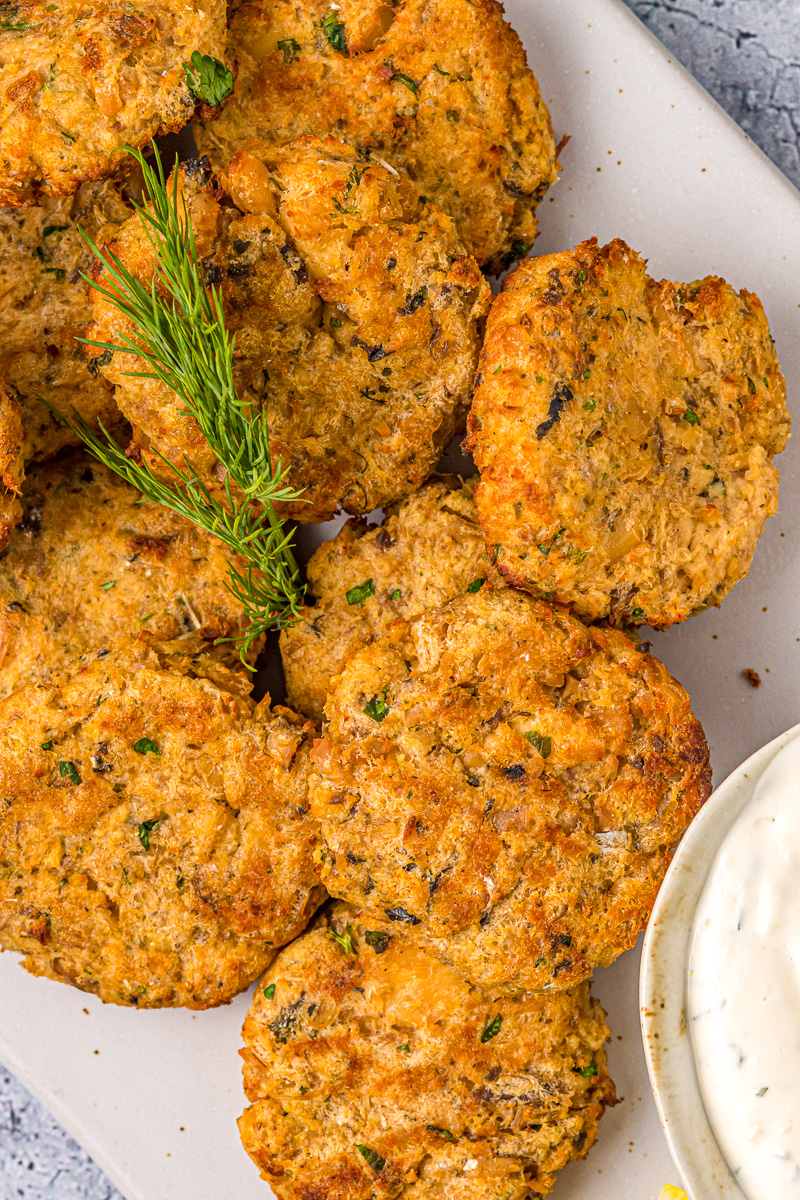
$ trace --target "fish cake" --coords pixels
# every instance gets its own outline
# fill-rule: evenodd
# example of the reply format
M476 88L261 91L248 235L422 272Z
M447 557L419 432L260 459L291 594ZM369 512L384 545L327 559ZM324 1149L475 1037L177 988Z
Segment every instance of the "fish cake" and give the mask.
M583 619L650 625L661 630L721 601L747 572L766 519L777 510L779 476L771 458L785 447L789 431L785 384L763 307L756 296L712 277L686 285L648 278L645 261L618 239L601 249L594 238L569 251L525 262L508 279L490 314L467 438L482 477L475 496L480 519L506 580L542 598L566 603Z
M356 650L380 637L396 618L413 617L482 584L492 574L472 498L475 481L442 478L430 482L390 512L380 526L369 526L362 520L349 520L334 539L320 545L307 565L307 581L314 606L304 609L302 619L282 632L280 641L289 705L319 721L334 678Z
M631 947L644 927L675 847L712 787L707 744L685 692L655 657L643 652L621 631L586 627L570 614L512 589L482 589L407 622L397 622L383 638L355 654L346 665L326 706L326 726L312 753L311 808L322 829L317 866L328 891L406 929L408 936L480 987L541 991L572 986Z
M204 1008L227 1002L269 964L277 948L300 933L323 896L312 869L311 828L306 813L308 749L315 727L285 708L270 711L268 698L257 705L191 669L186 662L140 640L98 650L45 681L29 685L0 702L0 778L4 800L0 817L0 947L23 954L28 972L73 985L111 1003L142 1007L180 1006Z
M274 0L243 3L231 17L231 50L240 65L234 94L219 120L197 133L199 143L221 167L241 147L260 143L272 148L306 134L332 134L363 152L383 156L414 179L419 189L453 217L466 249L491 271L499 271L531 248L537 232L536 208L559 173L550 117L516 32L504 21L502 6L494 0L406 0L391 6L379 0L344 0L335 6L323 0L295 6Z
M244 1082L249 1105L239 1123L244 1146L280 1200L384 1200L401 1196L421 1200L522 1200L551 1192L558 1169L590 1152L604 1108L617 1102L603 1047L609 1036L604 1012L585 984L547 996L516 997L480 992L408 940L403 930L377 925L355 908L339 903L324 907L311 928L278 956L260 982L244 1026Z
M70 195L84 182L110 176L125 161L121 146L143 147L153 136L182 128L195 114L213 116L218 107L205 108L188 87L184 62L188 61L193 82L199 79L191 61L194 53L218 60L225 58L227 7L223 0L198 0L172 7L150 0L99 5L80 0L62 0L57 6L38 0L6 0L0 32L0 73L3 81L0 102L0 205L15 206L39 203L41 196Z
M25 483L21 525L0 561L0 696L64 666L94 648L111 645L124 636L136 636L141 630L162 641L196 633L204 641L238 636L245 622L244 611L227 587L227 552L222 543L165 507L141 499L141 494L88 455L75 454L31 471ZM218 656L232 667L241 667L237 644L228 642ZM254 662L264 638L255 641L247 657Z
M23 453L26 462L45 460L79 439L48 410L41 397L71 418L73 407L95 429L99 420L108 428L119 424L121 419L113 399L113 387L98 373L97 356L89 363L78 340L91 316L90 288L81 275L90 274L96 260L79 233L79 226L97 243L132 211L113 184L105 182L86 184L72 197L42 200L41 206L28 208L0 208L0 372L21 404L25 436Z
M19 524L22 516L21 491L25 476L23 446L24 436L20 404L9 395L0 377L0 482L3 486L0 490L0 551L7 544L15 527Z
M419 203L412 184L390 168L361 160L338 141L309 139L264 160L242 152L234 159L225 177L229 198L221 192L205 161L184 165L178 177L208 281L220 285L229 330L236 336L235 381L240 399L266 415L273 459L288 467L288 485L305 489L302 501L278 505L279 516L304 522L328 520L340 506L356 515L409 494L423 483L466 413L490 292L476 265L463 251L451 220L432 205ZM124 375L138 364L128 355L117 353L100 370L116 385L116 402L135 427L136 443L156 472L166 468L148 449L152 448L182 468L187 459L212 490L221 490L222 468L181 399L159 382ZM111 247L138 278L152 278L151 247L137 216L121 228ZM116 310L95 292L93 339L105 343L129 329Z

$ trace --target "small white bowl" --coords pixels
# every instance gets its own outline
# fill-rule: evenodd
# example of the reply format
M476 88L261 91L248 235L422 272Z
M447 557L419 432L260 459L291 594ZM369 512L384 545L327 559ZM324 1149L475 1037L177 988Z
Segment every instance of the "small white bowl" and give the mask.
M661 888L645 935L640 980L640 1018L649 1073L659 1115L670 1150L693 1200L747 1200L720 1151L706 1114L696 1070L690 1030L687 1025L686 998L691 936L695 912L715 857L728 832L752 798L758 780L781 749L800 734L800 725L792 728L752 755L718 787L686 833Z

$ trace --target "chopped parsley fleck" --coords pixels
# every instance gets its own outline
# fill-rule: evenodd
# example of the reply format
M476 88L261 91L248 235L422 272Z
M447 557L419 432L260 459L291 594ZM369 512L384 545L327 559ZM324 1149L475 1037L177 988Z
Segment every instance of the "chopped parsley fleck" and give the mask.
M187 86L196 99L212 108L222 103L234 90L234 78L231 70L214 57L194 51L189 62L182 63Z
M335 929L329 928L328 933L340 952L345 955L357 955L357 950L353 943L352 934L352 927L349 922L343 934L337 933Z
M70 226L64 225L48 225L43 228L42 237L45 238L56 232L66 231Z
M116 580L111 580L102 584L102 590L106 592L112 589L115 585Z
M327 39L332 48L343 55L349 54L346 38L345 25L340 21L336 12L332 10L320 23Z
M763 1086L765 1087L760 1088L756 1094L759 1097L763 1097L769 1089L768 1090L768 1086Z
M337 329L342 327L342 321L337 317L331 317L329 322L331 329Z
M156 830L160 823L160 818L154 818L139 824L137 830L137 835L144 849L149 851L150 847L150 833Z
M81 784L81 779L77 769L73 761L69 760L61 760L59 763L59 769L61 778L67 778L72 784L77 785Z
M467 593L472 594L479 592L486 582L486 577L480 577L470 582L470 583L467 587Z
M158 755L162 755L159 746L151 739L143 737L134 744L133 749L138 753L145 755L149 752Z
M290 64L299 56L301 49L300 44L292 37L287 39L279 40L277 44L277 48L282 51L285 64Z
M396 600L400 599L402 595L402 591L400 589L396 589L391 593L390 598L392 600Z
M480 1038L481 1043L487 1043L499 1034L502 1024L502 1014L498 1014L493 1018L486 1017L486 1023Z
M355 1147L375 1173L381 1172L384 1167L386 1160L376 1151L362 1144L356 1144Z
M61 136L65 138L68 142L73 143L77 141L77 135L73 135L68 132L64 130L61 130Z
M380 723L385 719L389 712L389 707L386 701L384 692L384 697L375 696L368 702L363 711L368 716L373 720Z
M442 69L435 61L433 67L436 72L440 75L450 77L451 73Z
M754 395L756 394L756 386L754 382L750 376L746 374L745 378L747 379L749 392Z
M549 736L542 736L539 732L534 730L525 732L524 736L526 740L530 742L539 753L543 759L547 759L550 755L552 751L552 738Z
M371 577L346 592L346 598L348 605L362 604L369 598L375 594L374 580Z
M186 886L184 877L179 875L176 879L176 884L179 894L182 894Z
M590 412L595 410L596 406L596 402L593 400L586 402L583 407L585 412L586 411Z
M633 619L639 620L643 620L646 614L644 608L638 607L633 609L631 615Z
M383 64L392 71L390 82L398 81L402 83L412 92L416 98L419 94L419 86L412 78L405 74L395 70L390 60L388 60Z
M380 955L386 951L392 936L384 932L367 930L364 935L366 943L373 948L376 954Z
M454 123L459 121L459 114L457 110L446 110L446 116L448 121Z
M139 623L144 623L151 619L155 613L151 612L139 619Z
M410 1054L410 1047L409 1042L396 1046L396 1051L402 1051Z
M584 371L583 375L583 379L585 380L589 379L590 375L590 369L588 368Z
M583 269L579 269L576 275L577 280L581 283L585 282L587 277L586 273Z
M266 987L263 992L264 996L267 1000L272 1000L275 994L276 984L273 982Z
M41 749L47 751L51 750L53 746L53 741L52 739L41 744Z
M596 1062L593 1058L588 1065L579 1069L581 1075L586 1078L596 1077L598 1074L598 1067Z
M688 408L683 414L683 419L687 421L691 425L695 426L700 424L699 418L695 412Z
M450 1142L454 1142L454 1137L451 1131L444 1128L433 1126L435 1125L426 1125L427 1130L440 1136Z
M533 247L533 243L528 243L521 240L515 240L512 244L509 252L505 258L505 262L509 265L514 262L525 257Z
M285 192L285 188L281 184L277 178L270 176L269 178L271 183L281 192Z

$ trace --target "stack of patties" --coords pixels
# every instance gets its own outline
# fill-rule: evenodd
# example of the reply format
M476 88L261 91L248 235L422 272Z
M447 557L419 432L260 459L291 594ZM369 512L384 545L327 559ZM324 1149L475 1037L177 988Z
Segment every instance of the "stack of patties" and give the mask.
M0 205L0 396L0 947L22 953L26 969L124 1005L209 1007L229 1000L265 971L246 1021L244 1146L281 1200L529 1200L549 1194L559 1169L588 1153L614 1092L604 1052L609 1032L589 979L636 943L679 840L711 790L708 748L685 691L631 630L641 623L663 628L719 601L747 572L763 523L778 504L774 457L789 435L783 379L759 300L714 278L691 284L656 283L622 241L524 261L493 304L485 277L529 253L537 232L536 209L560 170L549 117L519 41L495 0L310 0L299 5L257 0L168 11L148 3L127 12L19 3L0 33L6 103L0 116ZM268 426L271 456L300 497L276 503L276 518L306 523L352 517L310 560L306 606L280 638L290 709L250 695L261 636L238 658L253 613L230 577L223 544L69 447L77 440L46 405L113 432L130 460L173 486L177 468L211 501L231 509L245 494L179 394L118 347L143 337L106 289L116 282L80 234L109 247L120 267L159 298L164 286L121 151L193 119L202 156L176 167L167 187L191 222L198 263L233 335L232 384L247 416ZM437 461L466 418L480 480L433 476Z

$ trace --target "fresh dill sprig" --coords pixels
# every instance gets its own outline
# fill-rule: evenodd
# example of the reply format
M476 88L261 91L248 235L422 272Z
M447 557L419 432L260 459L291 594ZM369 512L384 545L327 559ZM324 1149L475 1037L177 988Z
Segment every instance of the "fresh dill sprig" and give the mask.
M190 214L174 171L171 195L157 153L154 170L139 151L126 147L142 168L146 205L133 204L152 248L155 272L147 285L138 280L111 250L101 250L82 229L81 235L113 284L109 288L83 276L132 325L137 341L117 329L118 343L80 339L104 352L129 354L141 359L148 369L125 372L131 377L161 381L186 405L183 414L193 418L225 471L224 500L213 494L184 457L184 470L153 448L149 451L166 466L175 479L161 479L146 462L129 458L102 425L100 438L75 409L71 420L50 406L98 460L140 490L147 499L166 506L213 535L246 561L244 571L229 559L227 587L244 608L245 624L239 639L240 652L243 663L254 640L267 630L284 628L298 617L304 588L291 548L291 533L285 533L274 506L303 500L302 491L289 486L281 459L273 462L265 413L253 413L237 396L233 375L234 338L227 329L220 290L206 287L198 257Z

